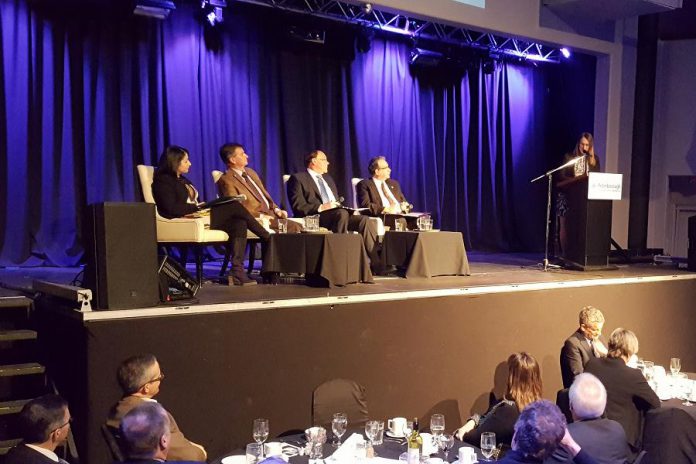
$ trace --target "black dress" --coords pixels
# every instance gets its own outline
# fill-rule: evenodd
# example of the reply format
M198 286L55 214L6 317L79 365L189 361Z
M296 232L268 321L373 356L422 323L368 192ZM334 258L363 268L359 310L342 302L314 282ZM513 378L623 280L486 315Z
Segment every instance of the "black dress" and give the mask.
M479 448L480 444L481 434L485 432L494 432L496 435L496 443L511 446L512 440L514 433L514 426L519 416L519 411L515 403L509 400L503 399L488 410L480 419L477 426L463 437L462 440Z

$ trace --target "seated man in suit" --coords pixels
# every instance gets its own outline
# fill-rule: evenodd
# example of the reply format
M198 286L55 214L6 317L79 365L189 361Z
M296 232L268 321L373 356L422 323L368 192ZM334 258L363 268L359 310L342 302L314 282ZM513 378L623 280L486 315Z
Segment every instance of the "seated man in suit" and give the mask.
M71 418L67 402L58 395L49 394L30 401L24 405L18 417L18 426L23 442L10 450L3 461L7 464L67 464L65 460L60 459L55 452L56 448L66 442L69 434Z
M159 463L164 461L181 463L194 461L173 461L168 454L171 441L171 435L169 415L162 406L155 402L144 402L129 411L121 420L120 428L121 442L126 458L126 463L153 464Z
M608 353L606 358L592 358L585 367L585 371L596 376L606 388L607 398L606 417L618 421L623 427L628 441L634 453L641 449L643 415L645 411L662 406L660 400L646 380L640 370L625 365L638 351L639 346L637 337L632 331L618 327L610 334L608 345Z
M369 163L368 168L371 178L362 180L357 184L356 189L358 205L361 208L368 208L372 216L380 216L386 214L399 214L409 212L412 206L407 202L398 182L390 178L391 170L384 156L378 156L371 159Z
M288 214L274 202L257 173L252 169L248 167L248 157L243 146L237 143L227 143L220 148L220 157L228 169L216 183L220 196L246 195L246 199L241 204L256 218L263 216L270 218L270 227L277 232L278 228L278 219L287 219ZM291 221L287 221L287 233L298 233L302 230L298 223Z
M159 393L161 383L164 378L157 359L151 354L132 356L122 362L117 371L117 378L124 395L122 399L112 407L107 421L107 425L114 428L119 428L122 418L135 407L148 402L157 402L152 398ZM188 440L181 431L173 417L167 412L170 424L170 435L168 459L173 460L205 462L207 456L206 452L202 446Z
M598 357L604 357L607 353L607 349L603 338L601 334L605 320L601 310L591 306L586 306L579 312L579 328L565 341L560 354L560 361L563 384L564 388L569 388L573 381L574 377L584 371L584 367L591 358Z
M295 217L302 217L319 214L319 225L337 233L344 233L350 231L357 231L362 235L365 247L373 268L379 267L379 258L376 226L366 216L358 215L351 215L347 210L340 208L341 204L336 185L331 176L327 174L329 162L325 153L320 150L315 150L306 155L305 159L306 171L296 173L290 176L287 185L288 197Z
M576 376L569 392L570 402L570 407L574 422L568 425L568 430L576 442L601 464L623 464L629 462L632 454L627 441L625 432L619 423L613 420L602 418L607 403L607 392L602 383L594 376L588 373L583 373ZM565 449L559 447L545 463L549 464L570 463L572 459Z

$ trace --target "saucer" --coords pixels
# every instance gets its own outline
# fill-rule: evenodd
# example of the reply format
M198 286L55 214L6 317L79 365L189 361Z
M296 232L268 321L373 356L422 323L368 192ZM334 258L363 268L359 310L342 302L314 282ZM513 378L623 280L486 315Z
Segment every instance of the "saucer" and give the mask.
M221 462L223 464L246 464L246 455L236 455L234 456L228 456L222 459Z
M385 434L389 437L394 438L406 438L406 436L402 434L397 434L389 430L385 430Z

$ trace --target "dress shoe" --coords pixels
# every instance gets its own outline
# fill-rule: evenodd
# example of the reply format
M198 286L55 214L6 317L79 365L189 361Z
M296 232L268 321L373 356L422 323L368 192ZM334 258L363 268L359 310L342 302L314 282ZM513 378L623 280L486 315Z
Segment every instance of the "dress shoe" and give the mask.
M257 281L252 279L244 272L236 272L228 274L228 285L244 286L255 285L257 284Z

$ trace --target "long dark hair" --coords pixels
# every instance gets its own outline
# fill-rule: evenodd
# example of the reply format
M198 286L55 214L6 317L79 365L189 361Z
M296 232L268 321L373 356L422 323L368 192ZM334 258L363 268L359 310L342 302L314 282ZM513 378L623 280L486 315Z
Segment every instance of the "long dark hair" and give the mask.
M181 162L186 155L188 155L188 151L182 147L174 145L165 148L160 156L156 173L159 175L166 175L177 176L177 170Z
M574 157L582 156L585 154L580 148L580 142L583 137L588 141L589 145L588 153L592 153L594 148L594 140L592 134L588 132L583 132L578 138L573 153Z
M509 370L507 382L507 392L506 397L514 401L520 412L529 404L540 399L542 394L542 383L539 365L533 356L525 352L513 353L508 359L508 366Z

